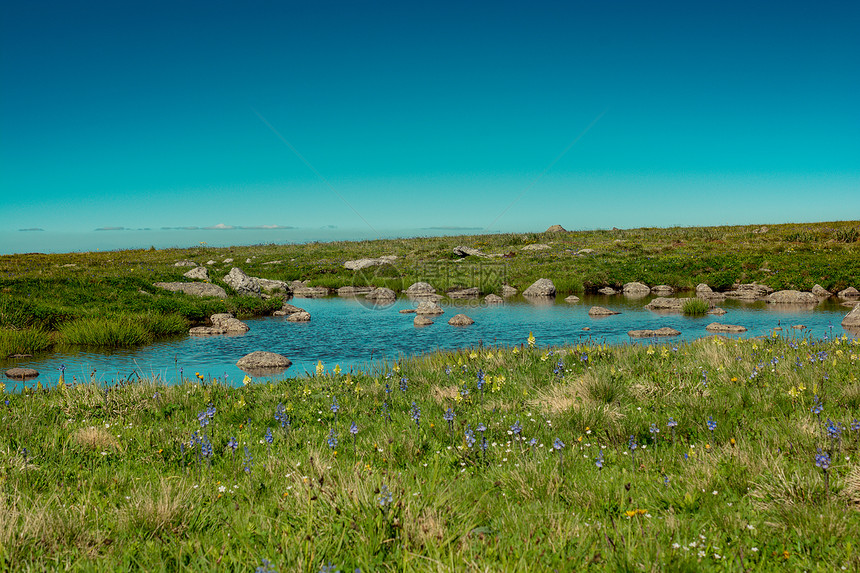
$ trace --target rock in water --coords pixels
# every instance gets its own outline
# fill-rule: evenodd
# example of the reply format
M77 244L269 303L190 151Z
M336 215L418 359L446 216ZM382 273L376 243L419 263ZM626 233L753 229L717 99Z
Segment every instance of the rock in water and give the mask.
M448 321L448 325L461 326L465 326L469 325L474 324L474 320L467 316L463 314L457 314Z
M597 306L592 306L589 310L588 314L591 316L607 316L620 314L620 313L603 307Z
M388 302L393 302L396 298L396 293L391 289L384 287L380 287L375 289L366 295L365 298L372 301L376 301L377 303Z
M425 316L423 315L416 315L412 324L417 327L432 325L433 321Z
M643 297L648 295L651 291L650 287L642 283L638 282L630 282L623 285L622 291L625 295L633 297Z
M483 298L486 304L500 304L504 303L504 298L494 294L490 294Z
M433 286L428 283L424 282L416 282L406 289L406 294L411 295L416 295L433 294L437 291Z
M250 277L245 274L242 270L237 267L233 267L229 273L223 277L223 281L233 289L240 295L246 295L259 296L260 292L260 285Z
M808 304L813 305L819 303L819 298L811 292L804 292L793 290L781 290L767 296L766 300L770 303L779 304Z
M663 327L659 329L655 329L633 330L628 332L628 336L635 338L654 337L677 336L681 334L681 332L669 327Z
M550 279L542 278L536 281L523 292L523 296L548 297L553 297L556 293L556 288L553 282Z
M415 311L419 315L440 315L444 313L444 311L440 305L435 302L431 301L425 301L420 303Z
M617 292L614 288L610 287L606 287L602 288L597 291L598 293L606 295L613 295L617 294Z
M570 295L564 299L564 301L571 304L578 303L580 300L580 298L574 295Z
M832 296L832 293L824 288L817 284L812 288L812 293L819 297L825 298Z
M277 374L285 370L290 367L292 363L289 359L282 355L275 353L263 351L255 351L241 358L235 365L246 372L256 375L266 375Z
M34 378L40 376L37 370L30 368L23 368L15 367L17 368L12 368L5 371L5 375L9 378L17 380L25 380Z
M517 294L517 289L508 285L503 285L501 288L501 293L503 297L509 297L513 296Z
M853 287L850 287L838 292L838 297L842 299L853 299L860 298L860 291Z
M857 305L844 317L841 323L842 327L846 329L850 329L853 334L860 330L860 305Z
M710 332L729 333L740 333L748 331L745 327L737 325L733 325L716 323L712 323L706 326L706 330Z
M311 320L311 315L306 311L301 311L299 312L292 313L288 315L286 320L292 322L307 322Z

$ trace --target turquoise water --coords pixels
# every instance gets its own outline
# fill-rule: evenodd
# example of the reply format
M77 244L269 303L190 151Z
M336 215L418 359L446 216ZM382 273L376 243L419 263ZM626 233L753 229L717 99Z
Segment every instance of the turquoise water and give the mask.
M445 314L432 318L436 324L421 328L413 327L413 314L399 314L399 309L412 308L417 304L404 298L385 309L370 309L358 300L333 297L321 299L294 299L290 302L311 312L310 323L292 323L279 316L248 320L249 332L236 336L181 337L140 348L103 353L86 350L53 354L27 359L0 361L3 370L15 366L36 368L41 375L27 384L54 385L64 364L66 381L95 379L107 383L141 377L158 377L171 384L179 378L181 367L184 377L193 377L196 372L223 380L226 373L228 384L239 385L245 374L234 365L244 355L259 349L287 355L294 364L277 378L313 372L319 359L330 369L338 363L343 370L372 368L376 361L440 350L477 346L510 346L524 343L532 331L540 347L581 342L623 344L674 343L710 335L704 328L712 322L742 325L749 329L742 337L769 335L774 327L781 325L783 337L807 337L842 336L841 320L850 309L828 300L812 310L727 300L719 304L728 314L693 318L672 314L659 314L643 308L652 297L632 301L622 296L584 296L580 303L571 305L560 299L550 303L531 302L520 297L504 304L485 306L478 301L442 301ZM655 339L631 339L626 332L635 329L656 328L668 326L683 332L679 337ZM465 313L476 321L469 327L452 327L446 321L456 313ZM588 309L596 304L622 313L603 318L589 318ZM6 390L20 389L21 383L6 379ZM790 329L795 323L806 325L805 331Z

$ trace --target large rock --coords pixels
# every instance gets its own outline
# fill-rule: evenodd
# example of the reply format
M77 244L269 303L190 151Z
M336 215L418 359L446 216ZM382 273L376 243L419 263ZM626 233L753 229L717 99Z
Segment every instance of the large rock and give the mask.
M597 292L601 294L608 295L613 295L617 294L617 291L613 288L608 286L600 289L599 288Z
M365 295L373 291L375 287L365 286L345 286L337 289L337 294L340 296L352 296Z
M748 283L746 284L734 284L732 290L723 294L727 297L748 300L755 300L762 299L773 293L773 289L765 285L761 285L756 283Z
M570 295L564 299L564 301L571 304L578 303L580 300L580 298L574 295Z
M201 280L208 281L210 280L209 274L207 268L202 266L196 266L182 275L185 277L191 279Z
M838 292L838 297L842 299L855 299L860 298L860 291L853 287L850 287Z
M210 319L214 327L222 329L226 334L233 334L246 332L250 329L247 324L237 319L231 313L219 313L211 316Z
M457 314L451 318L448 322L449 325L460 326L466 326L474 324L474 320L464 314Z
M433 286L428 283L424 282L416 282L406 289L405 293L408 295L414 296L430 294L434 294L436 290Z
M182 260L175 263L174 262L174 267L194 267L198 266L196 262L189 260Z
M453 253L456 255L462 257L471 256L486 257L485 253L484 253L478 249L473 248L464 246L458 246L453 248Z
M518 293L517 289L511 286L507 285L503 285L501 288L501 295L507 298L515 295Z
M423 315L416 315L413 321L413 325L417 327L428 326L433 324L433 320Z
M494 294L490 294L483 298L486 304L500 304L504 303L504 298Z
M195 336L214 335L219 335L226 334L226 330L219 327L213 326L197 326L189 329L189 335Z
M812 289L812 293L818 297L825 298L832 296L832 293L824 288L817 283Z
M355 271L382 265L387 264L391 264L397 257L392 255L375 258L364 258L356 260L346 261L343 265L345 269Z
M330 292L329 288L318 286L315 287L303 285L296 287L293 286L294 282L291 286L293 296L300 298L320 298L328 296Z
M16 368L11 368L5 371L5 375L9 378L17 380L25 380L34 378L39 376L39 372L36 370L31 368L27 368L15 367Z
M642 283L638 282L630 282L624 284L622 290L623 294L634 297L643 297L648 295L651 291L650 287Z
M380 287L375 289L366 295L366 299L373 301L380 302L393 302L396 298L396 293L391 289L384 287Z
M284 281L253 277L249 277L258 284L261 291L269 292L282 291L288 293L292 292L289 285Z
M522 250L542 250L551 249L550 245L537 243L539 244L534 244L526 245L522 247Z
M237 267L233 267L228 274L223 277L223 281L240 295L246 295L259 296L260 292L260 285L254 280Z
M549 233L562 232L566 232L566 231L561 225L555 224L551 226L544 232Z
M658 296L667 296L675 293L674 288L668 285L658 285L650 289L652 293Z
M600 316L607 316L620 314L620 313L603 307L597 306L592 306L589 310L588 314L593 317Z
M167 283L163 282L156 282L153 286L176 292L182 292L191 296L227 298L226 292L222 287L208 283L194 282L196 283L174 282Z
M448 297L454 299L467 299L476 298L480 296L480 289L477 287L471 287L469 288L450 291L447 294Z
M854 331L860 330L860 305L857 305L844 317L841 323L842 327Z
M713 290L706 284L701 283L696 286L696 287L695 291L697 295L697 296L702 294L706 295L710 293L713 293Z
M444 313L444 311L441 306L437 303L432 301L424 301L419 303L418 307L416 308L415 312L420 315L440 315Z
M556 288L553 282L550 279L542 278L536 281L526 289L523 293L524 296L539 297L553 297L556 293Z
M819 303L819 298L811 292L804 292L793 290L782 290L769 295L766 299L769 303L782 304L809 304L813 305Z
M311 320L311 315L306 311L301 311L299 312L292 313L287 316L286 320L292 322L307 322Z
M748 331L745 327L737 325L733 325L717 323L712 323L706 326L706 330L710 332L725 333L740 333Z
M279 373L291 366L291 361L285 356L275 353L263 351L255 351L241 358L236 364L241 369L249 373L262 375Z
M644 308L651 310L670 311L675 311L680 312L683 302L685 299L662 297L657 297L650 301Z
M628 336L635 338L659 337L676 336L681 335L681 332L669 327L663 327L658 329L652 329L634 330L628 331Z

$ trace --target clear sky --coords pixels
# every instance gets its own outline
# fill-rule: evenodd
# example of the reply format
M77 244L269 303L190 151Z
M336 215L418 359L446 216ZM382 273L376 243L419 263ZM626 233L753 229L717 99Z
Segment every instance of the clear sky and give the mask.
M619 227L767 223L860 219L860 3L856 2L374 2L55 1L0 2L0 252L181 245L201 241L234 244L391 235L541 230L556 222L568 229Z

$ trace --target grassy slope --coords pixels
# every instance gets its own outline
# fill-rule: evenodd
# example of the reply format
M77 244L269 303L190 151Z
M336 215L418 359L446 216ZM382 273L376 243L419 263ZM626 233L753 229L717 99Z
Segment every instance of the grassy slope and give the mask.
M859 221L795 225L771 225L766 233L754 233L759 226L651 229L493 235L219 248L202 246L189 249L139 250L48 255L38 254L0 256L0 335L4 328L39 327L47 331L62 331L61 326L84 318L109 319L121 324L136 319L151 325L153 314L180 316L187 323L198 323L214 312L230 311L240 315L264 314L274 309L278 302L231 296L227 301L198 299L153 288L152 282L182 280L185 269L172 266L177 260L190 259L202 264L211 259L219 262L209 271L216 283L235 264L250 275L283 280L307 280L312 285L335 287L359 283L405 288L415 280L428 280L439 288L478 286L485 292L495 291L503 280L521 290L540 277L552 278L562 294L638 281L689 289L701 282L718 289L728 289L733 282L760 282L776 289L791 288L809 290L817 283L834 292L847 287L860 276ZM357 273L342 268L345 260L396 254L396 263ZM471 257L463 264L445 264L456 259L451 249L458 245L476 247L487 253L514 254L508 258L487 259ZM145 340L182 332L181 323L168 321L173 330L147 332ZM521 247L536 243L550 243L550 250L527 251ZM584 247L596 251L584 257L573 254ZM233 257L234 264L220 262Z
M316 572L329 561L342 571L393 571L678 570L857 570L860 564L856 546L860 522L860 418L859 344L844 340L818 341L778 339L725 342L715 338L682 345L543 349L538 347L437 353L389 365L384 372L351 376L329 370L320 376L236 389L194 379L173 388L144 382L105 390L89 384L10 395L0 414L0 569L177 570L251 570L267 558L278 571ZM188 446L195 432L212 442L212 459L202 458L200 445ZM819 447L832 455L827 475L813 463ZM274 416L280 403L290 418L289 432L281 429ZM842 424L841 439L828 438L828 421ZM442 415L448 407L456 411L452 433ZM209 405L216 409L204 428L198 418ZM482 454L479 424L486 424L487 454ZM391 493L391 504L379 500L383 484ZM477 441L470 448L464 433L471 428ZM517 421L522 428L520 441L510 429ZM551 448L557 438L565 444L560 454ZM478 387L479 370L485 376L483 396ZM263 439L268 429L274 433L270 447ZM239 445L234 454L228 444L235 435ZM810 412L820 398L821 415ZM347 428L356 423L355 441ZM603 470L595 464L603 451Z

